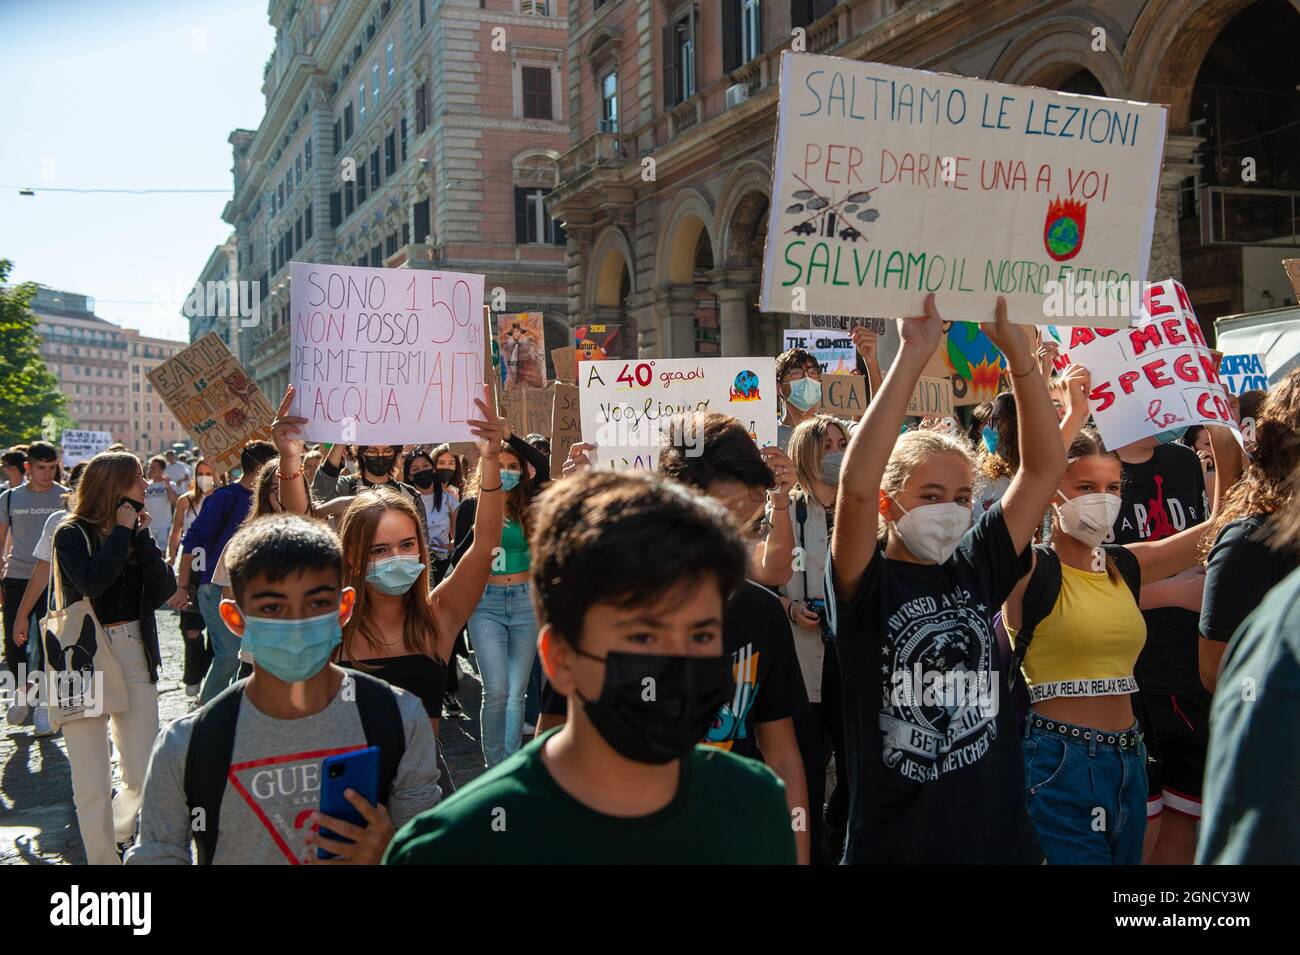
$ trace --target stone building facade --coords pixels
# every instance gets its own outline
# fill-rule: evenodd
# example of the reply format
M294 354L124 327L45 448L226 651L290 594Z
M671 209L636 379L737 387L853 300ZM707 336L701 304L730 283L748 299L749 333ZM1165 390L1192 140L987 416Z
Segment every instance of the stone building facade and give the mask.
M506 311L544 311L549 345L558 346L568 339L563 228L547 214L543 201L557 183L558 156L567 148L570 126L563 91L568 10L565 0L272 0L268 12L278 37L264 74L266 112L257 130L233 131L235 194L222 216L235 227L239 279L259 282L264 298L246 361L263 392L276 404L289 380L289 261L484 272L487 290L504 289Z
M1296 245L1300 96L1274 50L1299 48L1300 12L1286 0L920 0L716 0L572 0L569 16L567 95L573 146L560 158L560 181L548 204L567 227L568 301L572 321L620 321L636 328L639 352L646 356L776 354L786 316L761 313L756 304L770 192L779 59L799 27L807 51L1110 97L1166 103L1170 108L1149 277L1182 276L1207 327L1216 315L1262 306L1268 298L1252 301L1252 272L1263 260L1282 278L1276 263ZM1249 153L1257 160L1258 179L1244 183L1238 173Z

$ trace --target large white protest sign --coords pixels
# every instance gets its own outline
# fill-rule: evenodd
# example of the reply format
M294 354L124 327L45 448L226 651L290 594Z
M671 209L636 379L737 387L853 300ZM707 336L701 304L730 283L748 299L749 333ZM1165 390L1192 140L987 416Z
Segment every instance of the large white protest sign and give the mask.
M739 419L762 448L776 443L775 358L717 358L583 361L578 366L582 441L598 445L592 461L596 466L620 469L655 468L662 432L677 413L717 412ZM704 438L689 432L675 437L690 443Z
M400 445L473 440L467 421L479 416L473 401L481 399L484 373L483 275L409 269L365 268L291 262L291 382L297 390L295 413L308 419L304 436L310 441Z
M1166 125L1167 107L1064 93L867 62L786 51L782 56L777 141L761 303L764 311L831 313L868 316L920 314L926 293L935 292L945 320L990 321L997 295L1006 295L1012 321L1040 323L1049 281L1121 285L1146 278ZM1091 318L1089 325L1127 326L1134 313L1127 297L1106 317Z
M62 464L69 469L82 461L88 460L107 448L113 441L111 433L102 431L74 430L63 431L60 442L63 451Z
M1248 391L1255 390L1267 391L1269 386L1268 374L1261 356L1257 354L1223 354L1220 364L1219 373L1227 391L1234 395L1240 395Z
M1237 430L1224 385L1218 376L1219 364L1207 345L1184 286L1171 278L1148 286L1142 297L1142 314L1134 327L1123 329L1073 327L1056 329L1062 338L1062 360L1085 366L1091 373L1090 405L1096 425L1109 448L1117 448L1154 434L1200 424L1227 425Z
M851 373L856 367L856 352L851 338L847 332L824 329L789 329L784 332L783 349L800 348L810 353L820 365L823 374L834 374Z

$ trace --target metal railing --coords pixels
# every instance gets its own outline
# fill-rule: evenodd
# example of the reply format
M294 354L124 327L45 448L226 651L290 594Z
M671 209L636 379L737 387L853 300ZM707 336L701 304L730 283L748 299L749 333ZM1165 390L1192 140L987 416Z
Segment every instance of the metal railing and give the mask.
M1297 191L1243 187L1203 186L1199 194L1201 241L1203 245L1259 246L1296 245L1300 232L1300 219L1297 214L1300 195Z

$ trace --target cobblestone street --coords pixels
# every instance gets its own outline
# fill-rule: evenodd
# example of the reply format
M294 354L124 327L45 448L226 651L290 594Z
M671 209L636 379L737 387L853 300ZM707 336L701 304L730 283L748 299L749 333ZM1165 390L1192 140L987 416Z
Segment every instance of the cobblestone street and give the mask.
M30 718L23 727L0 723L0 850L0 864L84 864L85 858L75 818L70 771L61 734L44 738L35 737ZM462 668L459 696L464 708L462 719L443 718L441 734L446 758L457 787L484 772L478 735L479 682L463 661L459 661ZM163 653L163 670L159 682L160 722L165 725L189 712L189 703L181 679L182 649L177 615L163 609L157 616Z

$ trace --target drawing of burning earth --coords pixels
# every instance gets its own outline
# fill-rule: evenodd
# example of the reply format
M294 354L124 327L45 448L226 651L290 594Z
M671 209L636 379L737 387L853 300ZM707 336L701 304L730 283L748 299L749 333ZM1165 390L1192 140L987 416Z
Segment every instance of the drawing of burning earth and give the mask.
M1059 197L1049 204L1044 226L1044 245L1050 257L1056 261L1065 261L1073 258L1081 251L1086 225L1086 203L1073 200L1060 201Z
M739 402L756 401L761 399L759 391L759 379L756 373L750 370L744 370L737 374L729 393L729 402Z
M993 343L975 323L953 322L948 330L945 360L951 372L968 383L968 393L973 395L977 402L990 401L997 393L1001 374L1005 367L1005 358Z

